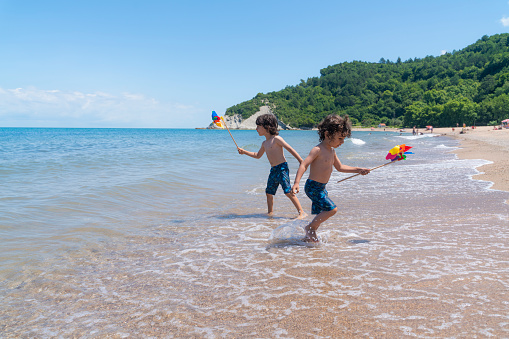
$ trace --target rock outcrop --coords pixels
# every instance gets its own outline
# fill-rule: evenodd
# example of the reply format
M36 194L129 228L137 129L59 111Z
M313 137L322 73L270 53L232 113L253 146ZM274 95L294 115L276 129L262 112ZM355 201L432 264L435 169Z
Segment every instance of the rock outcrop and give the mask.
M241 116L237 114L233 116L224 116L224 120L226 124L229 129L245 129L252 130L256 129L256 120L260 115L265 114L274 114L269 106L262 106L259 111L247 119L243 120ZM279 128L283 130L290 129L294 129L285 124L278 119ZM218 128L214 124L210 124L208 128Z

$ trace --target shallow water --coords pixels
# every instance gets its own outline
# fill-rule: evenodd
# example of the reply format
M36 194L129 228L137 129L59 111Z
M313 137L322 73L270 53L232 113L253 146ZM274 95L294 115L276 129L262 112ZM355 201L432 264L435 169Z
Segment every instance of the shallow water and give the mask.
M485 160L458 160L452 152L458 142L442 137L416 137L391 133L356 132L337 151L342 162L349 165L372 167L385 163L386 152L396 144L406 143L415 147L408 159L337 184L346 174L334 173L327 187L340 212L317 230L322 242L315 246L300 241L301 229L308 221L292 220L297 215L292 204L280 191L275 197L275 216L267 219L264 189L269 167L265 158L258 160L238 155L227 131L189 130L72 129L0 129L0 186L0 299L0 337L330 337L353 336L380 337L504 337L509 335L509 227L508 193L488 189L491 183L470 179ZM316 131L281 131L281 135L304 157L317 142ZM232 131L239 146L255 152L263 140L253 131ZM298 197L309 214L310 200L302 192ZM287 154L292 180L298 163Z

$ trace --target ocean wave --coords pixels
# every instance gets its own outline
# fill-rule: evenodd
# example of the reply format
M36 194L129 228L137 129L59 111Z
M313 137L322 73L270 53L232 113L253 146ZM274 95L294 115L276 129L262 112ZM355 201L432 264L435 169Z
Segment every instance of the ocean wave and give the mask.
M460 147L452 146L447 146L443 144L441 144L436 146L433 148L442 149L457 149Z
M367 143L361 139L353 138L350 139L354 145L363 145Z
M414 140L433 137L438 137L441 135L433 134L425 134L421 135L403 135L397 136L395 137L409 140Z

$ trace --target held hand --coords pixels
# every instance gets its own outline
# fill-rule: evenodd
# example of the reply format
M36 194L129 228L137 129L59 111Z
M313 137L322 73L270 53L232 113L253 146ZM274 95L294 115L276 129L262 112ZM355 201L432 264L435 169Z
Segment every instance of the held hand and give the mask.
M292 191L290 191L294 194L300 193L299 192L299 184L294 184L292 188Z
M245 150L241 149L242 148L237 147L238 153L242 155L243 153L244 155Z
M370 173L370 169L366 168L360 168L359 170L359 174L364 175L366 175Z

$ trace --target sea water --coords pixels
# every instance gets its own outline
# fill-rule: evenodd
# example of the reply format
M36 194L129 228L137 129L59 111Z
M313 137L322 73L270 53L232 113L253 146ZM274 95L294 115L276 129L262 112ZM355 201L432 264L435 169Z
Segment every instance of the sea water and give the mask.
M326 189L338 208L338 213L317 230L321 243L312 246L301 241L302 229L311 219L295 220L296 210L279 189L275 198L275 216L266 217L265 185L270 168L265 156L259 160L239 155L227 130L155 129L88 129L0 128L0 326L0 337L339 337L343 336L498 337L509 336L509 224L508 193L489 189L492 183L471 179L488 160L460 160L451 152L460 145L456 141L442 136L387 132L354 132L336 152L343 164L371 168L386 163L385 156L393 146L404 143L414 147L407 159L339 183L347 174L334 172ZM319 139L316 131L280 131L280 135L304 158ZM231 131L239 147L257 152L263 139L254 131ZM292 182L299 163L287 152ZM308 214L312 205L303 192L297 196Z

